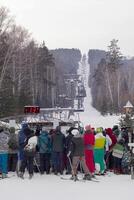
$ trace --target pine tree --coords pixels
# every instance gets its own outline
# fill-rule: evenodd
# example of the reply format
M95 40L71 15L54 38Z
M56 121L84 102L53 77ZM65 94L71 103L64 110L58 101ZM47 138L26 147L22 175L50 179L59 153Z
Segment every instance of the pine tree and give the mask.
M106 70L107 74L107 79L109 91L110 96L111 100L112 108L112 112L119 112L121 106L120 105L120 76L119 69L122 64L121 62L122 58L122 53L121 55L120 48L118 46L118 40L114 39L113 39L108 47L108 51L106 56L107 60Z
M121 128L132 128L133 126L134 118L133 117L133 113L126 113L128 114L124 114L121 116L119 124Z

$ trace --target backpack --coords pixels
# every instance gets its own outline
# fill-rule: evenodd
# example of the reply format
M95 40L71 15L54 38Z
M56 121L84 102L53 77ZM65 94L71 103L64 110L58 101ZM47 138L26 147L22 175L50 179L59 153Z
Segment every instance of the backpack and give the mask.
M36 145L37 147L36 141L33 141L36 136L32 136L34 137L27 138L26 144L24 148L24 151L28 153L35 153L36 151Z
M124 153L124 149L123 146L117 143L113 148L112 156L113 154L113 156L118 158L122 158Z
M31 147L31 146L27 144L24 148L25 153L26 152L30 152L28 153L32 152L31 153L33 152L33 154L36 150L36 145L35 147Z

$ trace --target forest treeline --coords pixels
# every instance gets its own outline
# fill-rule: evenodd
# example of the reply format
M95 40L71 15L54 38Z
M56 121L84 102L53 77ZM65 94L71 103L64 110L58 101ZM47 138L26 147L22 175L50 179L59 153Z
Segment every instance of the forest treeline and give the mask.
M73 106L73 101L75 86L72 76L77 74L78 67L82 57L81 53L79 49L61 49L49 50L43 41L40 45L25 28L17 25L16 24L8 9L4 7L0 7L0 118L7 116L10 116L23 113L23 109L25 105L37 105L41 107L68 107ZM90 70L89 85L91 88L93 106L103 114L112 113L119 113L129 99L133 105L134 103L134 86L133 82L134 66L134 58L128 59L122 56L120 48L118 46L118 40L113 39L108 47L108 51L96 50L90 50L88 53L88 61L90 65Z
M127 102L129 100L134 106L134 83L133 79L134 69L134 58L128 59L122 55L121 51L118 45L118 40L113 39L110 43L110 44L107 51L97 50L90 50L88 54L88 61L90 65L90 72L91 70L90 79L90 84L92 95L92 100L93 106L103 114L112 113L118 113L122 112L123 108Z
M53 51L48 50L44 42L38 44L32 37L26 29L20 26L16 25L15 21L11 15L8 9L4 7L0 7L0 117L10 116L18 114L23 113L23 109L25 105L38 105L42 107L53 107L57 105L58 99L63 90L62 87L64 88L64 79L63 74L66 73L71 73L73 70L76 74L76 68L78 68L78 62L81 58L80 50L74 49L66 50L62 49ZM63 82L62 86L61 88L61 82Z

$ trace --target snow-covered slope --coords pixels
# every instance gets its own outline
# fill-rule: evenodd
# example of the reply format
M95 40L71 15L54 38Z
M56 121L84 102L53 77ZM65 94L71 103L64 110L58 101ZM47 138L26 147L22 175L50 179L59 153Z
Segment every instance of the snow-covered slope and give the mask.
M90 199L97 200L126 200L133 199L134 180L131 180L130 176L128 175L115 175L111 174L110 176L100 177L99 176L100 183L88 181L84 182L76 182L68 180L61 180L59 176L53 175L43 175L35 174L35 175L31 181L27 177L24 181L16 176L8 179L0 180L0 199L3 200L7 200L11 199L16 200L68 200L86 200Z
M86 58L85 68L85 72L86 78L85 76L86 82L86 90L87 96L84 100L84 110L86 110L82 113L80 113L80 119L83 123L84 125L89 124L91 124L91 126L97 128L95 127L100 127L100 126L105 128L112 127L116 124L118 125L120 116L109 115L104 117L92 106L92 101L91 90L88 85L88 80L90 72L90 67ZM82 71L82 61L79 66L79 69L78 73L81 73Z

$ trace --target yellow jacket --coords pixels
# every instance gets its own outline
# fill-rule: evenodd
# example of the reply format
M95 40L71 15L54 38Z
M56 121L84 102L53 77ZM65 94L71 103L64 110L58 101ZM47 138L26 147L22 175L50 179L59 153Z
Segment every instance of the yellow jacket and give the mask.
M104 134L100 133L97 133L95 136L95 143L94 148L97 149L103 149L105 147L106 141L106 137L102 135Z

